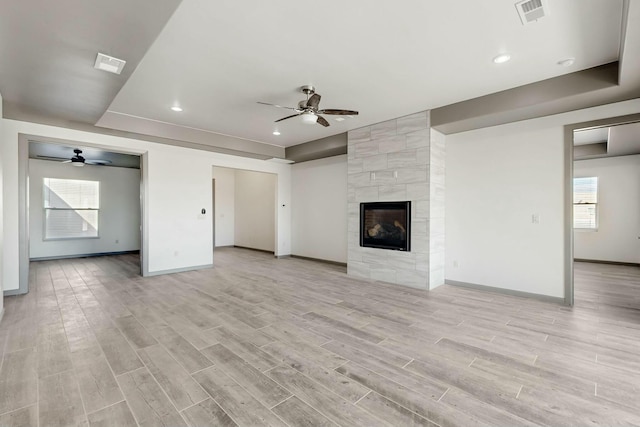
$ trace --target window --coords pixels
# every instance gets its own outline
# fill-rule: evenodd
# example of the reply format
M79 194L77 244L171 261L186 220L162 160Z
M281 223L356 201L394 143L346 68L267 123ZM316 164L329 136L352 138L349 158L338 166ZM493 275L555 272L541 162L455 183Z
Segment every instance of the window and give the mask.
M591 229L596 230L598 225L597 210L598 177L586 177L584 178L574 178L574 191L573 220L575 229Z
M98 237L99 195L99 181L94 181L44 178L43 192L44 196L44 239L91 238Z

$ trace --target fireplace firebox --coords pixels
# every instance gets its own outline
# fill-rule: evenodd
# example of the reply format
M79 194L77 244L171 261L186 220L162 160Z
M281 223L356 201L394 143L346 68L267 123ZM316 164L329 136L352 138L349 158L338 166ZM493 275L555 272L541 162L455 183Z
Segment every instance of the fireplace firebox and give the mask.
M410 251L410 225L411 201L404 201L402 202L369 202L360 204L360 246L403 251Z

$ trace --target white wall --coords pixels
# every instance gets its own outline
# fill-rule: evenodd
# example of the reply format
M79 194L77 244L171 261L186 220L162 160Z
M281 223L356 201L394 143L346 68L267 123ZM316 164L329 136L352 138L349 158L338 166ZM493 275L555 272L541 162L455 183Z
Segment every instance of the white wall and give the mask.
M446 139L446 279L556 297L564 297L564 233L570 225L564 223L564 125L634 113L640 109L640 99L451 135ZM532 224L532 213L539 215L540 224Z
M294 164L292 171L292 254L302 256L345 263L347 262L347 155L342 155L334 157Z
M160 148L150 147L147 170L148 174L148 228L145 233L149 239L149 271L153 272L201 266L211 264L213 251L211 211L211 166L205 157L197 159L186 150L171 153ZM209 212L205 215L199 214L203 207Z
M269 251L274 251L277 176L272 174L243 170L235 170L235 222L234 245L239 246Z
M278 175L277 186L278 206L286 205L278 210L276 255L290 255L290 166L271 162L171 146L138 140L12 120L4 120L0 139L3 143L1 151L4 173L3 191L4 201L3 211L4 237L4 290L16 290L19 284L18 231L18 146L19 134L36 135L42 139L53 138L75 142L79 145L86 145L136 154L143 154L143 172L145 202L143 213L144 225L142 246L148 263L148 270L151 274L176 269L188 269L211 264L213 260L212 221L210 216L212 204L211 191L212 165L273 173ZM199 211L205 207L208 213L202 217Z
M640 155L584 160L574 162L574 177L598 177L598 231L578 230L574 231L574 257L580 259L636 263L640 263Z
M40 258L140 250L140 169L94 166L72 167L68 164L43 160L29 159L29 209L30 213L29 224L29 240L30 258ZM44 225L43 194L43 178L59 178L100 181L99 237L88 239L43 240Z
M227 168L213 167L213 177L215 180L215 243L215 247L224 246L233 246L235 242L235 170Z

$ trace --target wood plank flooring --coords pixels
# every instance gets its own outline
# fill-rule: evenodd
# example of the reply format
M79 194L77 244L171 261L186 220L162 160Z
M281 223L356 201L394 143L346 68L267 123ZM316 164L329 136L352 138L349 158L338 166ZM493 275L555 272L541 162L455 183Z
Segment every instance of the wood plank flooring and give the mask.
M429 293L392 285L349 278L341 267L297 259L274 259L271 255L248 250L224 248L216 251L214 269L147 278L138 276L139 260L132 255L37 262L30 264L30 294L5 298L6 315L0 326L0 426L88 425L93 426L214 426L393 426L640 425L640 268L576 263L576 306L572 307L448 286Z

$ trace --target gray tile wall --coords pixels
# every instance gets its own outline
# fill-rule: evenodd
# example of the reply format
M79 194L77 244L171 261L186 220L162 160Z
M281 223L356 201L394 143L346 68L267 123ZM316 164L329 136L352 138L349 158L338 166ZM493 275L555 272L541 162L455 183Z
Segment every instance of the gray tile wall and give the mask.
M348 132L348 274L355 276L399 284L429 290L431 282L435 287L444 281L444 138L436 134L436 144L431 143L430 117L428 111L418 113ZM389 201L406 201L412 201L411 252L405 252L359 247L359 203L364 202Z

